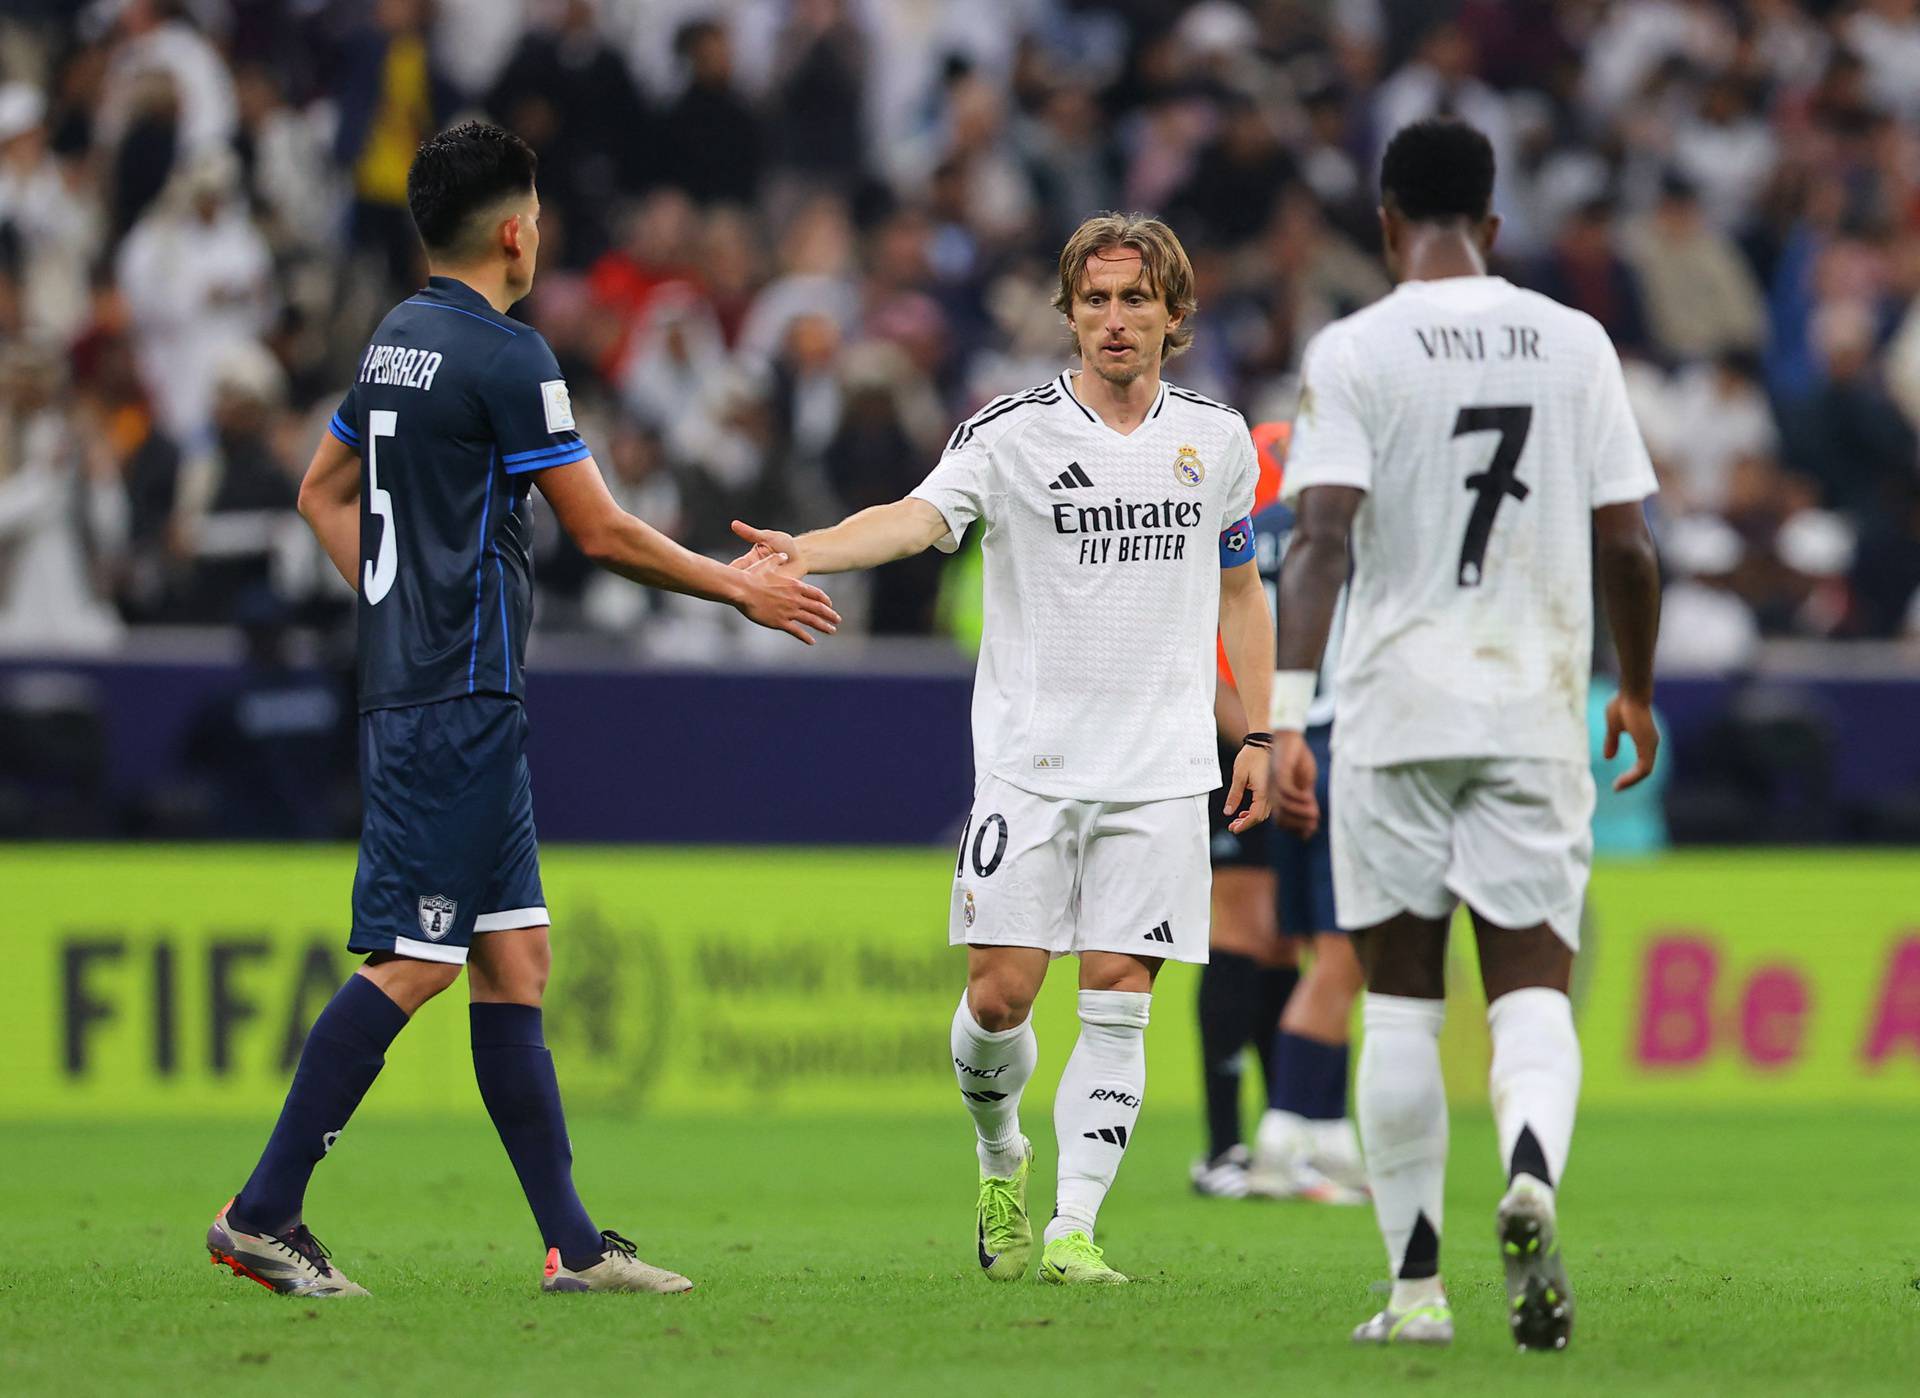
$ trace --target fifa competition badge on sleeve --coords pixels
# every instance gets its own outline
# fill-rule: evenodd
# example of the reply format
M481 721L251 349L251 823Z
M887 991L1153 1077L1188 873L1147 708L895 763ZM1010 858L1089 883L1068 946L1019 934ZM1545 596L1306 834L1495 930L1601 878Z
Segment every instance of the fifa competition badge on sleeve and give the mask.
M569 390L564 379L543 381L540 386L544 405L546 426L550 433L574 430L576 425L570 402Z

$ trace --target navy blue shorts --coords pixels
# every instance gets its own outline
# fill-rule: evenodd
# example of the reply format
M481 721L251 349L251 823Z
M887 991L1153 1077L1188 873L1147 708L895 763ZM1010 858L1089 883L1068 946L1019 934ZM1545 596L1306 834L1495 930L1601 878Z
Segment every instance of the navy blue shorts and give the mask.
M1320 823L1313 837L1307 841L1286 830L1275 829L1272 839L1273 865L1277 875L1280 929L1285 936L1306 937L1325 932L1339 933L1340 929L1336 918L1330 848L1330 724L1307 729L1305 737L1318 765L1316 795L1320 809Z
M360 717L360 761L364 814L353 898L353 926L348 948L357 952L391 952L417 959L464 965L475 934L547 925L526 755L527 719L518 699L478 694L419 706L374 710Z

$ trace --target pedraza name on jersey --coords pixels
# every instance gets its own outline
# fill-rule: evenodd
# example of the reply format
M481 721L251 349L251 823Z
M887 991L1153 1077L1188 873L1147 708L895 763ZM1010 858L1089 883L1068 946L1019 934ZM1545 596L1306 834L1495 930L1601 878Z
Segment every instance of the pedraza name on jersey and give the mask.
M1422 350L1430 360L1504 361L1518 359L1545 361L1546 355L1541 351L1539 329L1527 326L1505 325L1496 328L1494 341L1490 349L1487 328L1435 325L1426 327L1410 327Z
M443 358L440 352L375 343L369 346L359 377L359 383L430 390Z
M1199 501L1127 502L1116 497L1111 505L1085 506L1057 503L1051 507L1057 535L1078 536L1080 565L1143 561L1176 561L1184 558L1186 535L1172 531L1197 528L1206 517Z

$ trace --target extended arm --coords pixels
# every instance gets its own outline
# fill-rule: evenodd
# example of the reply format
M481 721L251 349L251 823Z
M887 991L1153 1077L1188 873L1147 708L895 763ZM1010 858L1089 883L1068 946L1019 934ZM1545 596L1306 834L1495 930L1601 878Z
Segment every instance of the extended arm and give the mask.
M824 592L767 568L733 569L682 547L621 508L612 497L594 460L590 457L539 472L535 480L566 532L588 557L601 566L639 584L726 603L761 625L786 632L811 645L808 629L832 635L839 620Z
M1317 674L1340 594L1349 574L1348 542L1353 519L1366 493L1354 486L1306 487L1296 507L1296 526L1280 577L1272 723L1275 739L1276 790L1281 823L1307 837L1317 828L1319 813L1315 790L1318 764L1304 739L1305 718L1317 683Z
M795 538L787 533L760 529L736 520L733 524L734 533L751 544L787 556L782 569L798 577L810 573L836 573L860 570L918 554L949 533L946 520L930 502L914 497L907 497L889 504L867 508L830 527Z
M1603 506L1594 510L1596 570L1620 670L1620 693L1608 704L1605 757L1614 758L1622 731L1632 739L1637 759L1633 767L1614 781L1614 790L1623 790L1643 780L1652 772L1660 739L1652 717L1653 660L1660 615L1660 586L1657 556L1640 501Z
M359 591L360 535L360 460L356 452L331 433L323 433L299 490L298 507L334 565L351 588Z
M1237 746L1251 729L1246 712L1237 691L1222 675L1217 682L1214 703L1214 713L1217 733L1222 743Z
M1348 540L1354 518L1365 492L1349 486L1313 486L1301 493L1293 538L1281 570L1275 667L1282 672L1315 674L1320 664L1340 592L1349 573ZM1305 693L1311 699L1311 680Z

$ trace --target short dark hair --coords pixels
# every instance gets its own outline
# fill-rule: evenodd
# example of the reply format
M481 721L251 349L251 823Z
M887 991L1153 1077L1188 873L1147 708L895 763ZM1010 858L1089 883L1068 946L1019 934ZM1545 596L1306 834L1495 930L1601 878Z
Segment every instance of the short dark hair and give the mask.
M1473 126L1453 118L1436 117L1409 124L1394 135L1383 156L1380 177L1382 198L1407 218L1419 222L1443 222L1458 219L1479 220L1490 212L1495 175L1494 152L1486 136Z
M534 151L514 133L485 121L466 121L437 135L420 145L407 174L408 207L424 245L430 253L458 251L470 235L473 218L505 198L532 192L538 163Z

